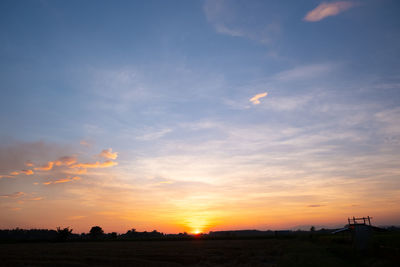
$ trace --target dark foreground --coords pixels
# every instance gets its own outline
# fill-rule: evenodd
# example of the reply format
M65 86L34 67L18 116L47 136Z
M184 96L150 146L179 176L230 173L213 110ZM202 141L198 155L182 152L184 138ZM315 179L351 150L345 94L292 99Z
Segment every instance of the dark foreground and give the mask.
M124 241L90 242L42 243L28 243L0 244L0 266L7 266L138 266L276 266L399 266L400 259L397 245L391 246L392 242L383 242L366 253L356 253L352 250L351 243L345 240L319 237L315 238L309 237L304 239L292 238L277 239L279 238L246 240L197 240L175 241Z

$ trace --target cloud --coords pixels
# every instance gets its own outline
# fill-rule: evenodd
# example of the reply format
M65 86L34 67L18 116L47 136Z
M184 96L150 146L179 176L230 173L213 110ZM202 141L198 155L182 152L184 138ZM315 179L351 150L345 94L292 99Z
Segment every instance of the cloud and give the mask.
M36 201L45 199L42 197L34 197L27 200L29 200Z
M32 175L35 173L31 170L22 170L20 171L14 171L10 173L11 176L15 176L24 173L22 174L28 175ZM5 177L11 177L9 176L2 176Z
M33 168L36 170L44 171L48 171L52 169L53 168L54 162L50 161L48 163L39 167Z
M314 204L306 206L309 207L313 208L325 206L326 205L317 204Z
M18 198L23 196L27 194L23 192L15 192L11 194L0 195L1 198Z
M29 167L33 167L35 165L30 161L26 161L25 164L25 166Z
M309 79L317 77L320 77L321 75L329 73L337 67L337 64L331 63L321 63L319 64L312 64L300 66L287 70L277 73L274 78L279 81L289 81L303 79Z
M113 154L112 149L112 148L107 149L109 150L104 149L99 155L99 156L104 158L107 159L111 159L115 160L118 156L118 152L114 152Z
M64 183L80 180L81 178L77 176L70 178L68 178L60 179L52 181L48 181L43 183L45 185L55 184Z
M323 3L319 4L316 8L308 12L304 18L304 20L310 22L314 22L319 21L325 18L330 16L334 16L355 6L356 4L352 2L346 1L336 1L338 2L327 3Z
M229 28L225 25L221 24L217 24L216 26L215 24L215 28L217 32L222 34L229 35L235 37L241 37L245 35L244 32L241 31L237 29L231 29Z
M110 160L109 160L102 163L98 161L94 163L81 163L75 164L70 166L70 168L106 168L118 165L118 163Z
M266 92L262 93L257 94L250 99L249 101L250 101L255 105L260 104L260 100L258 99L260 99L267 96L269 94Z
M72 156L63 156L65 157L60 157L56 162L55 160L55 165L57 166L61 166L63 165L68 166L73 164L77 162L77 161L76 157Z
M26 175L32 175L35 173L31 170L21 170L21 173L24 173Z
M256 11L260 6L256 4L243 5L238 1L212 0L207 0L204 4L203 8L207 21L214 26L216 32L225 35L236 37L241 37L256 41L265 44L270 43L281 31L280 23L272 18L271 14L256 15Z
M80 174L85 174L87 173L87 169L65 169L67 170L63 170L63 173L67 174L71 174L75 175Z
M55 158L58 155L68 155L70 150L71 146L66 147L52 143L36 142L22 142L11 140L9 141L5 140L0 146L0 170L7 171L7 172L22 169L25 167L34 167L26 165L26 163L41 162L47 162L46 158L47 159Z
M138 140L147 141L155 140L161 138L167 134L173 131L171 130L173 129L165 128L167 129L162 129L158 131L150 132L144 134L135 138Z
M90 147L91 145L88 141L84 140L81 140L80 143L80 145L87 147Z

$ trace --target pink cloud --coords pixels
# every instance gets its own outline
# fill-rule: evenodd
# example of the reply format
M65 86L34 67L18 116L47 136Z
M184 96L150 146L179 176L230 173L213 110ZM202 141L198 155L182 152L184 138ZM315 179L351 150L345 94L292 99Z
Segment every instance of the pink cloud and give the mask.
M314 9L307 13L305 17L304 16L304 20L310 22L314 22L319 21L325 18L330 16L334 16L355 6L356 4L352 2L346 1L336 1L338 2L325 3L325 2L320 4Z

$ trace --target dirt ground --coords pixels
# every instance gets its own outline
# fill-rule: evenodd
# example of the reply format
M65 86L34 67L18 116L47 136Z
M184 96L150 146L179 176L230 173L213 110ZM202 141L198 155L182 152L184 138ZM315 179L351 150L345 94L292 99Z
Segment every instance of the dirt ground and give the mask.
M261 240L198 240L176 241L125 241L91 242L41 243L28 243L0 244L0 266L325 266L394 266L398 259L384 253L369 255L355 254L348 244L326 244L309 240L277 239L263 239Z

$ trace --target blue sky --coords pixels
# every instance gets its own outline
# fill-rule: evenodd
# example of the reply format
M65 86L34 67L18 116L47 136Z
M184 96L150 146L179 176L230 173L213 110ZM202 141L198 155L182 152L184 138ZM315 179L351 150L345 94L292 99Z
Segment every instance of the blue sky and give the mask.
M152 227L166 231L224 229L235 227L272 228L292 227L296 224L339 224L349 216L375 216L381 224L399 224L400 184L399 154L400 138L400 66L399 59L400 35L399 2L392 0L338 1L215 1L1 1L0 6L0 126L0 209L10 217L1 227L57 226L67 222L79 230L99 221L111 230L122 230L129 226ZM55 214L49 223L34 216L43 212ZM74 164L58 160L64 156L74 157ZM108 156L100 151L118 152L118 157ZM75 180L71 171L76 169L83 170ZM282 220L292 214L299 215L292 221ZM258 94L264 94L258 101L249 101ZM25 175L28 166L35 174ZM61 214L54 212L61 208L68 210ZM53 162L50 168L40 168L48 163ZM149 219L137 220L137 214ZM81 163L95 164L86 168ZM226 217L235 219L225 224Z

